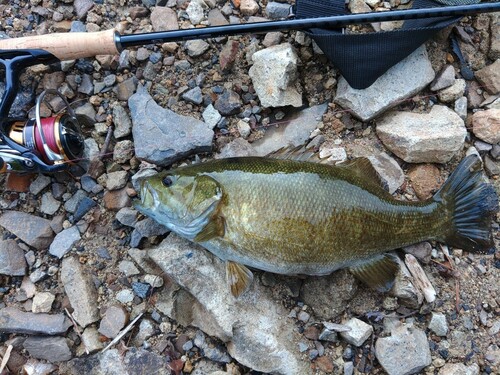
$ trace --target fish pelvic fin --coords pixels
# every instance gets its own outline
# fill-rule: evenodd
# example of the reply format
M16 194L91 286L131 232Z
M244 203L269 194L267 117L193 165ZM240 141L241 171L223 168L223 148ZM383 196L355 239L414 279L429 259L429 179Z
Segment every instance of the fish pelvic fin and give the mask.
M433 199L444 204L450 214L451 222L449 228L442 241L450 245L470 252L485 253L495 253L495 246L491 232L492 216L499 211L499 202L497 194L493 186L483 181L482 166L480 158L476 155L469 155L461 162L442 187L435 195Z
M227 281L231 291L232 295L237 298L248 289L251 284L253 280L253 275L251 271L245 266L235 262L227 261L226 264L226 275Z
M219 215L213 215L205 227L195 236L194 241L197 242L203 242L208 241L216 237L223 237L225 233L225 218Z
M399 263L395 255L391 254L381 254L363 261L355 266L349 268L351 273L358 279L363 282L368 286L380 292L386 292L390 290L394 284L397 273L399 269Z

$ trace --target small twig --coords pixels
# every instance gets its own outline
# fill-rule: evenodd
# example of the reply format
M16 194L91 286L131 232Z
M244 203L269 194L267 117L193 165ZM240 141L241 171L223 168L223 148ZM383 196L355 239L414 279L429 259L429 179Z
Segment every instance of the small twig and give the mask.
M436 297L436 292L430 281L422 268L414 256L410 254L406 254L405 259L405 263L414 279L416 286L423 292L424 296L428 303L432 303Z
M142 317L143 313L140 313L132 322L115 337L101 352L102 353L103 353L118 342L125 334L129 332L138 320Z
M107 133L104 144L99 154L99 159L101 160L108 154L108 150L110 143L113 130L112 126L109 126L107 132Z
M85 342L81 333L76 322L72 316L72 315L65 307L65 313L67 314L71 321L77 334L80 338L84 346L86 354L89 355L90 353L88 349L85 344Z
M10 355L13 348L13 345L9 345L6 351L2 361L0 365L0 373L2 373L7 364L9 359L10 359Z

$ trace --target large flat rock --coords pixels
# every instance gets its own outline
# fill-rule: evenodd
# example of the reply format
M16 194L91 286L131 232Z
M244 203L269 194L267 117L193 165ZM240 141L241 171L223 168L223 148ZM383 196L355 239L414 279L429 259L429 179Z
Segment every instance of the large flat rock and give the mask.
M63 314L51 314L24 312L12 307L7 307L0 310L0 332L5 333L38 334L53 335L64 334L71 325L71 323L67 317Z
M54 233L51 228L49 220L22 212L16 211L5 211L0 217L0 226L1 226L18 237L24 242L38 250L46 249L51 243L54 237Z

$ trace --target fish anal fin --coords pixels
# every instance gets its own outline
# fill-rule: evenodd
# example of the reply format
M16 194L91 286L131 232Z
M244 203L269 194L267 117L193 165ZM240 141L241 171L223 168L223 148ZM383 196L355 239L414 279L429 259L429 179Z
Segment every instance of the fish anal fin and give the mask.
M225 233L225 218L219 215L214 215L210 220L206 226L198 233L194 239L195 242L203 242L208 241L216 237L223 237Z
M359 178L366 179L373 181L379 185L385 190L389 190L387 184L381 177L369 159L365 157L360 157L354 159L337 164L336 167L339 167L348 169L357 175Z
M390 254L384 254L366 260L359 264L350 268L351 273L357 278L362 281L370 287L380 292L386 292L390 290L394 284L396 275L399 269L399 264L395 256Z
M314 150L314 148L301 145L302 146L289 146L283 147L278 150L267 155L266 157L270 158L286 160L305 161L310 162L321 163L325 163L329 158L320 158L319 153Z
M253 275L251 271L245 266L235 262L227 261L226 264L226 275L227 281L231 291L232 295L237 298L248 289L253 280Z

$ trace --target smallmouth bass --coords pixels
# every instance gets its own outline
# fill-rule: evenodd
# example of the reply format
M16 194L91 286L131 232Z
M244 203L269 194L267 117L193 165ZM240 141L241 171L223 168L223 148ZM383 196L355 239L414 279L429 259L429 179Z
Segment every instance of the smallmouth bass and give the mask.
M465 158L433 198L422 202L405 202L394 199L382 186L378 175L368 159L360 158L334 166L307 161L315 157L310 153L297 156L295 151L282 151L273 157L247 157L222 159L162 172L141 181L141 203L136 205L137 209L186 239L196 242L226 262L227 280L233 294L237 296L244 292L252 280L252 274L248 267L285 275L326 275L338 269L348 267L354 275L376 289L386 291L392 287L398 263L387 251L426 240L437 240L468 251L477 252L494 252L494 243L490 232L493 213L498 212L498 198L492 186L483 182L480 158L473 155Z

